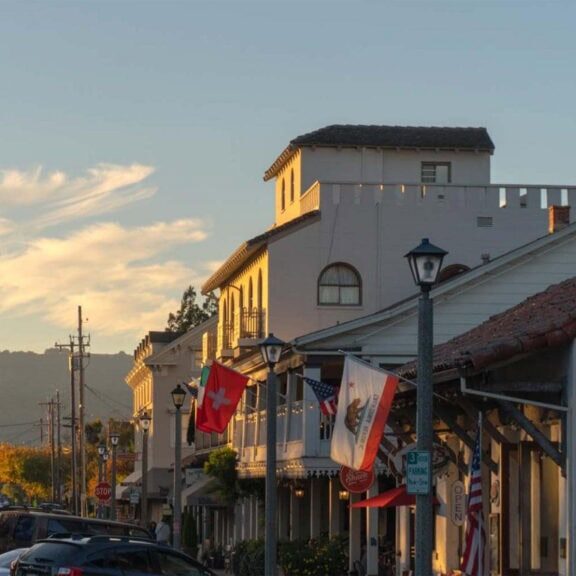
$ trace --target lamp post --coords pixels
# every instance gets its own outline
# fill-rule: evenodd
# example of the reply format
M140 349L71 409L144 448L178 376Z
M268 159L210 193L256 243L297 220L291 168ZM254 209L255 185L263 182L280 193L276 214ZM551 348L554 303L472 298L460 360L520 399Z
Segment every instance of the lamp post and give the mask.
M117 456L116 452L120 437L118 432L112 431L109 434L109 439L111 447L112 457L111 480L112 491L111 508L111 519L116 521L116 490Z
M104 456L106 452L106 447L105 442L101 441L98 446L97 450L98 452L98 483L101 483L103 480L103 474ZM102 504L99 500L97 507L97 517L101 519L103 515L102 512Z
M277 408L276 387L276 376L274 368L280 358L284 344L284 342L270 334L260 345L261 354L268 367L266 394L266 471L265 494L265 576L277 576L277 497L276 470L276 414Z
M418 335L417 384L417 416L416 420L417 436L417 451L427 453L429 465L428 487L426 493L416 494L415 561L415 576L432 576L433 526L434 517L433 510L432 477L431 469L433 445L433 385L432 381L433 361L433 309L432 300L429 295L431 288L436 282L446 251L433 245L425 238L418 247L406 254L415 283L420 287L421 293L419 301Z
M141 505L140 522L142 526L147 527L148 520L147 499L147 480L148 458L148 433L152 419L146 410L140 414L139 419L143 434L142 439L142 459L141 496Z
M181 546L181 494L182 482L181 459L182 440L181 409L185 400L186 392L179 383L171 392L172 399L176 410L175 416L175 450L174 473L174 487L173 524L173 547L178 551Z

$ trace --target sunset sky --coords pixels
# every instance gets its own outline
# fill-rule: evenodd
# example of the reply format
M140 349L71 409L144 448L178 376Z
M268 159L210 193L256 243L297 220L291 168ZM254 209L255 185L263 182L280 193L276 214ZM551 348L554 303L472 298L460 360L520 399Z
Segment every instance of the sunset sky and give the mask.
M576 2L565 0L435 0L394 2L330 1L151 1L19 2L4 0L0 5L0 236L0 350L43 350L66 340L75 328L78 305L82 305L94 353L132 351L147 331L163 329L189 283L197 287L242 241L265 230L273 221L272 184L262 182L263 172L294 136L334 123L469 126L487 126L497 148L492 162L493 182L576 185L576 117L573 98L576 93Z

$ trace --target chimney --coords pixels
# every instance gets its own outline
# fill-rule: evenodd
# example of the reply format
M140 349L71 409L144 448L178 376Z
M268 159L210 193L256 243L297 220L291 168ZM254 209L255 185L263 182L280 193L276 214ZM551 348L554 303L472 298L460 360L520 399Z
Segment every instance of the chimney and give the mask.
M568 226L570 223L570 206L563 206L553 205L548 207L549 224L548 229L549 235L557 232Z

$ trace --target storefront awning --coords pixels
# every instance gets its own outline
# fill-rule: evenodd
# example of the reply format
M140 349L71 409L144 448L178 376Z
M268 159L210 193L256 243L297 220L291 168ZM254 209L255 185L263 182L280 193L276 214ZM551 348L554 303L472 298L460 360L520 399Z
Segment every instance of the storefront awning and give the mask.
M415 505L415 496L407 494L405 485L402 485L387 491L374 497L370 498L351 504L350 508L386 507L390 507Z
M182 497L186 505L194 505L220 507L224 505L220 497L215 489L217 485L216 479L206 475L202 475L190 486L186 488L182 491Z

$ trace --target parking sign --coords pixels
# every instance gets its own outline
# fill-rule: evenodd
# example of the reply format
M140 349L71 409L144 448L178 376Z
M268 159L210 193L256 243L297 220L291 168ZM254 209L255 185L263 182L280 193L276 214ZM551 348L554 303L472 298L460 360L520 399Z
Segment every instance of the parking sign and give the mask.
M412 451L407 453L406 468L406 474L407 478L406 487L408 494L422 495L429 494L431 490L431 457L430 452L424 451Z

